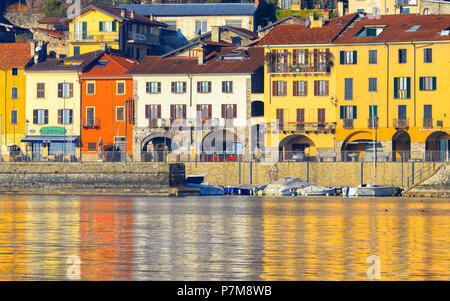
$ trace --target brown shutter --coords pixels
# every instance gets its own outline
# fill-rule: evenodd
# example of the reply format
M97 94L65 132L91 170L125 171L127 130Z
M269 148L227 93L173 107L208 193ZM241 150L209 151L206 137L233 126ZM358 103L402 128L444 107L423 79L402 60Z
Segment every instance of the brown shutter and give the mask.
M319 86L318 83L319 83L316 79L314 82L314 96L318 96L318 90Z
M175 105L171 104L170 107L170 118L173 119L175 118Z
M327 79L325 82L325 95L329 95L329 82Z
M298 96L298 88L297 90L298 81L293 81L293 96Z
M212 105L210 104L208 104L208 118L211 118L212 116Z
M186 109L187 111L187 106L185 104L181 105L183 106L183 118L186 119L187 112Z
M318 49L314 49L314 67L318 66Z
M62 98L63 97L62 88L63 83L62 85L62 83L58 83L58 98Z
M150 115L150 105L145 105L145 118L148 119Z
M286 96L287 94L287 81L283 81L283 96Z
M297 109L297 122L299 123L303 123L304 121L304 109Z
M200 93L201 90L200 85L201 85L200 82L197 82L197 93Z
M293 49L293 53L292 62L293 65L297 65L297 59L298 53L298 49Z
M171 82L171 92L174 93L175 93L175 82Z
M187 92L186 91L186 82L183 82L183 93Z
M33 110L33 124L37 124L38 122L38 110Z
M150 93L150 82L146 82L146 93Z
M44 110L44 118L45 122L43 123L48 124L48 110Z
M224 118L226 117L226 104L222 104L222 108L221 117Z
M157 84L158 88L156 89L158 89L157 93L161 93L161 82L158 82L158 86Z
M157 105L157 118L161 118L161 105Z
M61 124L62 124L62 110L59 109L58 112L58 123Z
M233 81L230 81L230 91L228 92L232 93L233 91Z
M225 81L222 81L222 91L223 93L226 92L225 89Z
M212 92L211 91L211 84L212 86L211 82L208 82L208 93Z
M237 116L237 104L233 104L233 118L236 118Z
M307 96L308 81L304 81L304 94L302 95Z
M272 84L272 96L277 96L277 81L273 81Z
M305 65L309 65L309 51L307 48L305 51Z

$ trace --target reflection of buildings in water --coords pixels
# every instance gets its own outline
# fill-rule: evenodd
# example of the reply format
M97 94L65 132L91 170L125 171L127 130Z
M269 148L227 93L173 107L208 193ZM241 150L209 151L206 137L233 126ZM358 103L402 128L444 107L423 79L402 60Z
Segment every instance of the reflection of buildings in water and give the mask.
M131 280L131 270L133 269L132 256L133 248L132 244L133 210L132 200L128 199L122 199L118 200L110 197L81 198L81 224L80 228L81 238L81 250L80 254L81 262L81 274L83 280Z
M180 202L167 201L153 202L143 199L135 200L134 241L134 261L137 267L132 275L135 280L222 280L228 277L238 280L259 279L261 264L261 209L251 207L260 206L260 202L242 202L238 209L225 203L231 201L218 198L213 201L202 199ZM239 214L240 210L250 211L254 214Z
M404 202L400 200L377 200L372 202L368 199L360 200L352 199L321 202L317 199L309 199L304 201L284 199L283 202L266 198L263 202L264 230L264 271L261 277L265 280L367 280L367 256L376 255L380 257L382 280L414 279L423 280L448 279L448 265L442 265L448 255L440 253L442 244L448 244L448 229L450 228L448 216L422 213L421 209L427 211L432 204ZM440 244L439 249L432 247Z
M27 269L25 259L25 255L26 251L24 243L25 243L25 208L26 204L23 196L16 197L8 196L8 199L0 201L0 244L1 248L0 257L0 280L5 281L11 281L23 279L26 274Z
M26 253L27 276L32 279L47 280L51 280L56 279L65 280L68 266L66 261L69 256L75 255L79 256L80 243L79 232L79 200L73 197L55 196L45 196L39 197L25 196L26 208L26 225L23 230L26 231L26 240L22 243L25 245Z

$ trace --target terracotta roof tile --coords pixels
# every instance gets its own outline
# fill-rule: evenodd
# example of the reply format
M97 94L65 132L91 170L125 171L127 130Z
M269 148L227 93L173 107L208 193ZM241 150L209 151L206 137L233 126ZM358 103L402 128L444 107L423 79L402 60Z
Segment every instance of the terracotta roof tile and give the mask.
M47 59L47 60L32 66L26 72L54 71L58 71L77 72L86 70L86 68L92 65L105 51L99 50L97 51L91 52L75 56L65 58L61 59Z
M0 68L13 68L25 67L29 63L32 58L31 53L31 43L0 43Z
M33 30L41 31L49 35L57 38L64 39L65 37L65 35L63 33L52 30L51 30L44 28L33 28Z
M41 24L52 24L59 23L60 20L62 20L62 18L53 18L48 17L44 18L40 20L38 20L38 23Z
M139 61L134 60L114 54L105 53L100 57L98 61L107 61L106 65L102 66L96 66L92 67L89 71L83 73L81 77L83 78L106 77L131 77L131 75L127 75L126 72L136 65Z

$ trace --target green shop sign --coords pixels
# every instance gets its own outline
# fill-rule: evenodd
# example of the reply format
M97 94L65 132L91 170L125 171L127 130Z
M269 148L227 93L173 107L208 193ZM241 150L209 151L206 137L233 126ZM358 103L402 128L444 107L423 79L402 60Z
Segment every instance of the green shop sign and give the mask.
M45 135L65 135L67 131L66 130L66 129L62 127L57 127L51 126L49 127L44 127L40 129L40 134Z

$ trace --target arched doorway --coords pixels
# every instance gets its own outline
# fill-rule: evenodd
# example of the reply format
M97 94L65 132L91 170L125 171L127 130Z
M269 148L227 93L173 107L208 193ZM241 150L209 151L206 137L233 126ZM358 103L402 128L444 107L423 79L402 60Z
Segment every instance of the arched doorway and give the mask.
M145 162L166 162L168 154L172 151L172 138L173 138L170 134L164 133L153 133L142 140L141 145L141 160Z
M423 11L422 15L423 13L423 15L427 15L431 14L431 12L430 8L424 8Z
M404 131L397 131L399 132L395 133L392 139L392 160L395 161L408 161L410 157L411 147L411 141L410 137L408 133Z
M243 153L243 143L238 141L236 134L230 131L224 130L217 130L209 133L204 137L202 141L201 152L201 161L234 161L238 159Z
M438 131L440 132L435 132L429 135L429 136L426 140L425 147L426 151L426 155L425 159L428 161L444 161L449 160L450 148L450 136L447 132Z
M279 147L280 161L306 161L315 160L316 155L315 152L315 145L313 141L308 137L304 135L291 135L286 137L279 143Z

